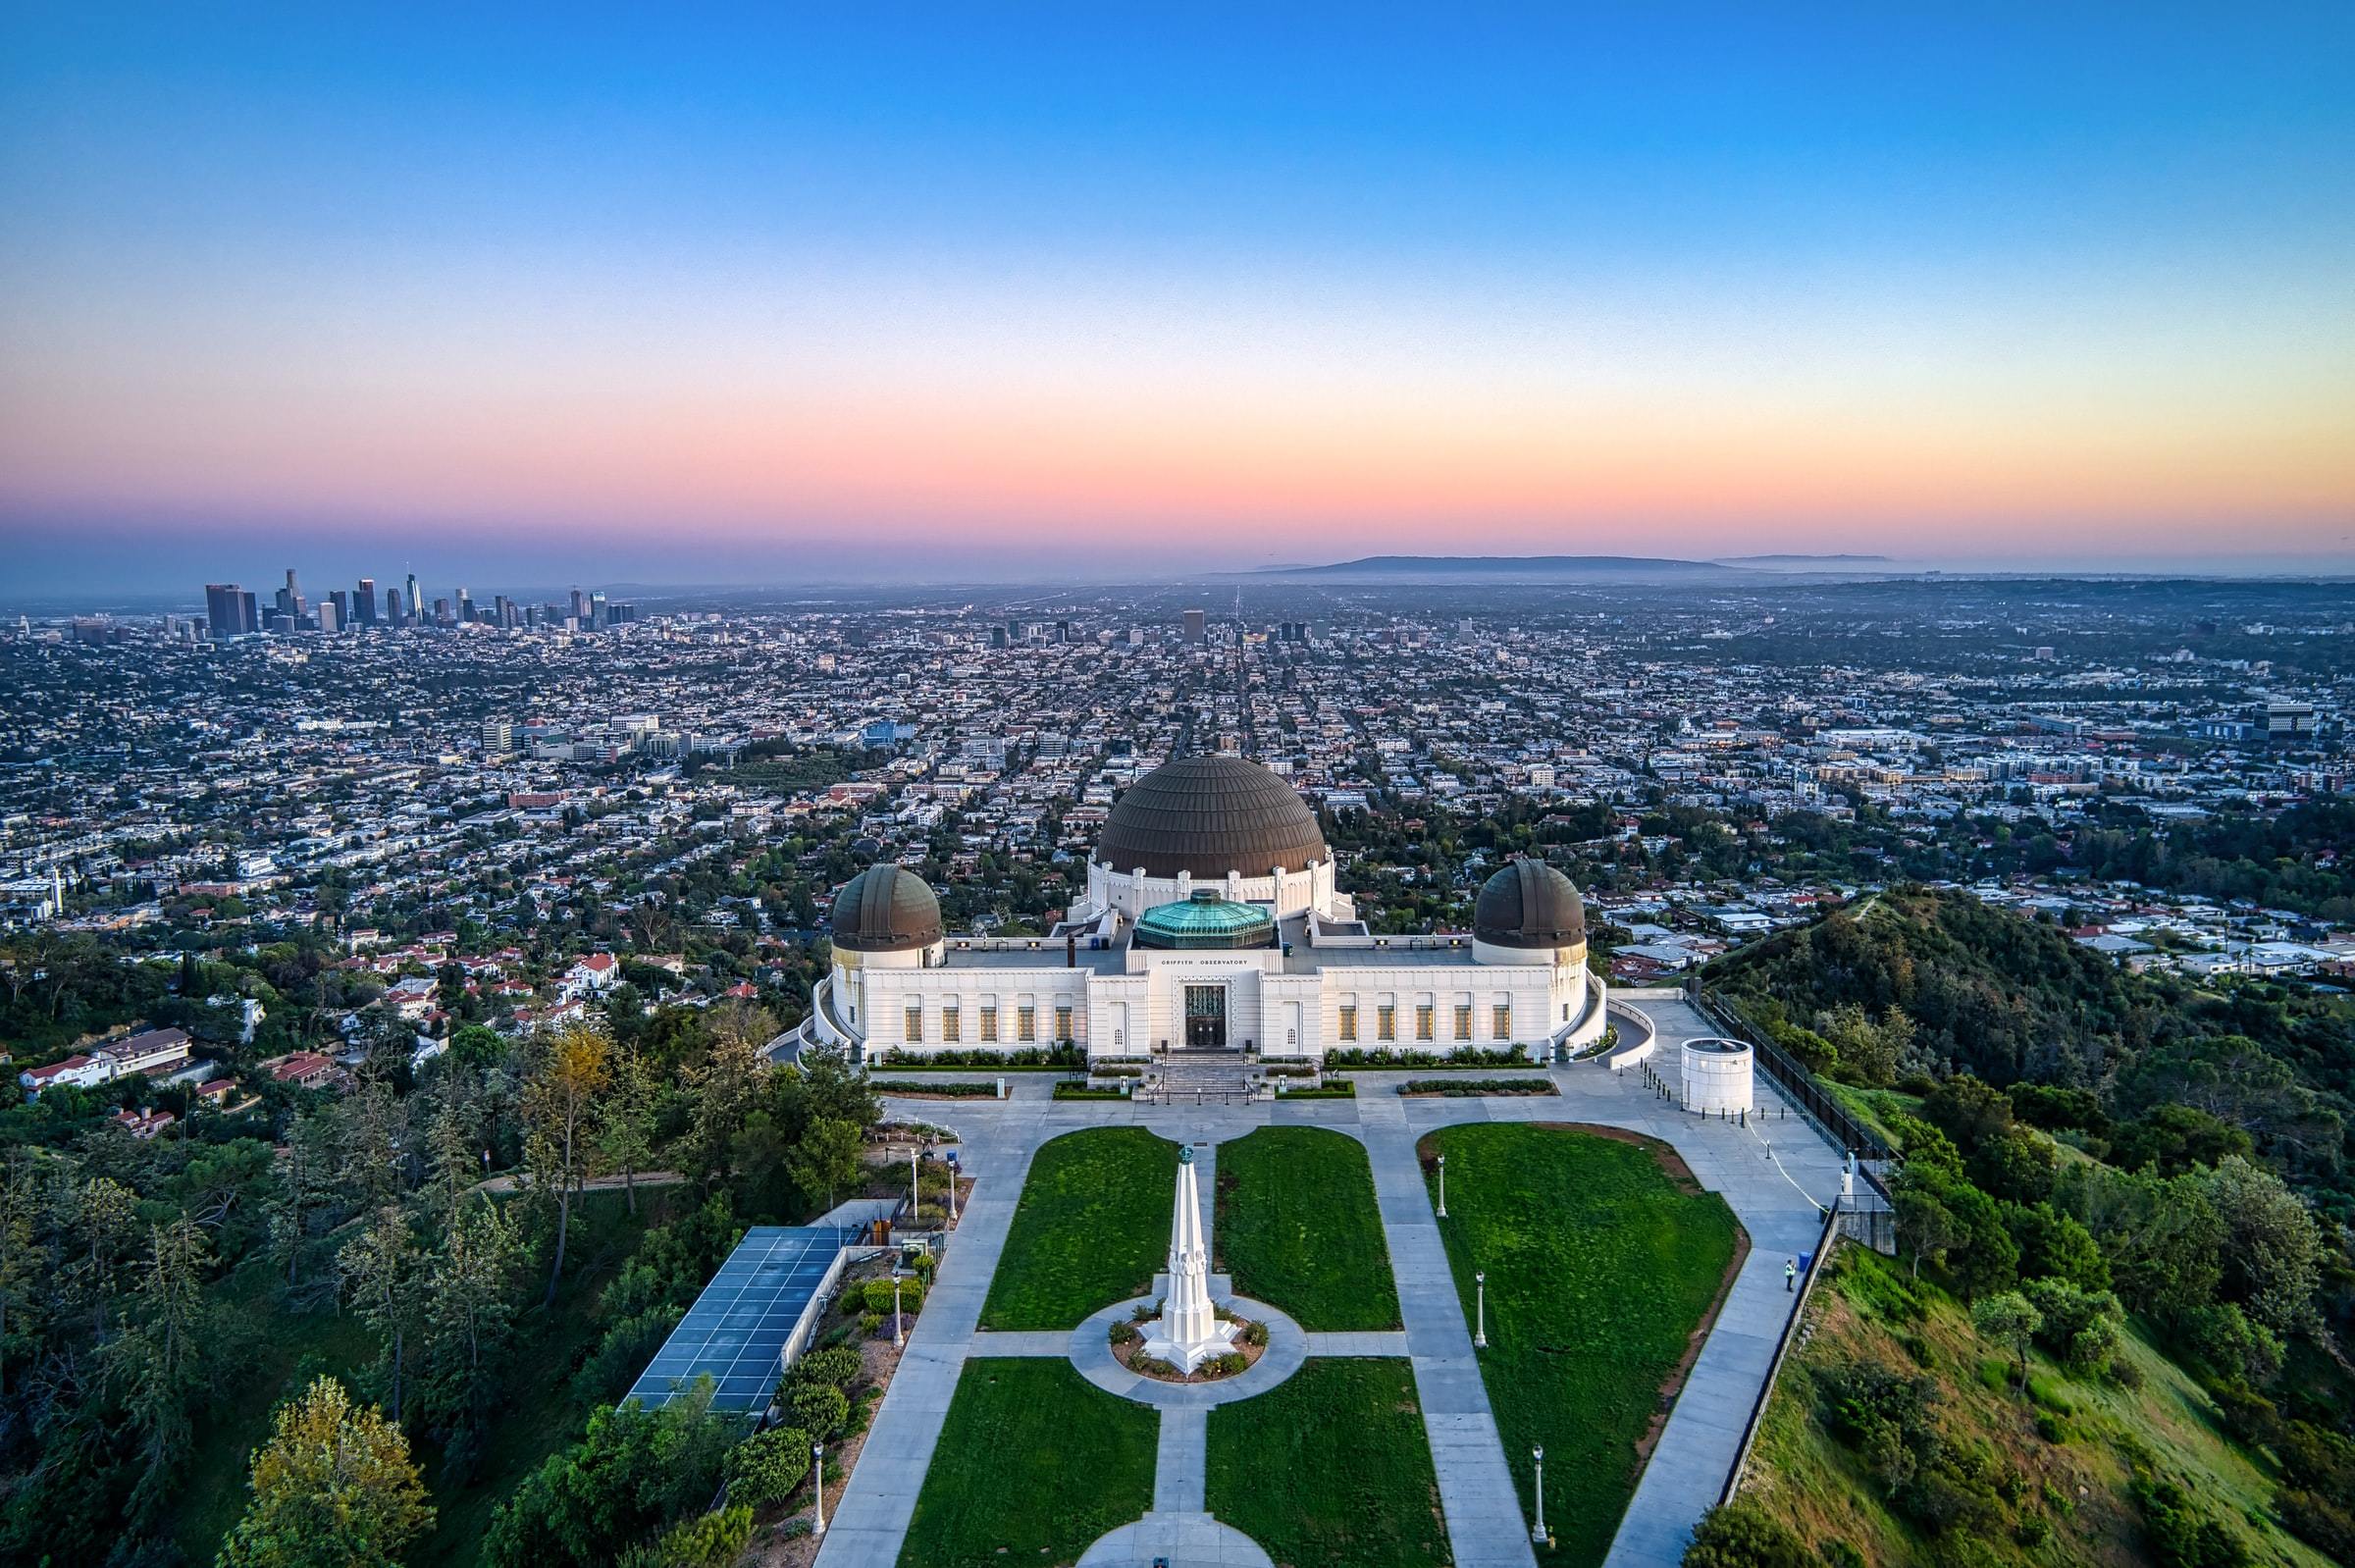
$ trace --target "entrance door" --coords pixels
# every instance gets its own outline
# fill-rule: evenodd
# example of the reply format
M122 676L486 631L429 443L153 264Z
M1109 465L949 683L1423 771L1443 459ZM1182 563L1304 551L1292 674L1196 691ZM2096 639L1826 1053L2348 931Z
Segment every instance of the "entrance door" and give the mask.
M1185 1015L1185 1044L1188 1049L1219 1050L1227 1045L1226 987L1222 985L1187 985L1184 989Z

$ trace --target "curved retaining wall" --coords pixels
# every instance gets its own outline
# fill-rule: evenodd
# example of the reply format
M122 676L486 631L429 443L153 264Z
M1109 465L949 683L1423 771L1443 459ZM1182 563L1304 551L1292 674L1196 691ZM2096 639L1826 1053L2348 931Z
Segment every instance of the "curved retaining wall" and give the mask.
M1608 1004L1607 1011L1611 1021L1619 1026L1621 1041L1604 1060L1605 1065L1614 1071L1630 1068L1648 1059L1657 1047L1656 1027L1648 1016L1633 1005L1614 1000Z

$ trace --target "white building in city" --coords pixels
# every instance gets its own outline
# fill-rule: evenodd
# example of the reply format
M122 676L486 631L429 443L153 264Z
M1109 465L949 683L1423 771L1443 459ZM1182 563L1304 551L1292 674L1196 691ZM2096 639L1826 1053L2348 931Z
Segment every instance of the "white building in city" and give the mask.
M1096 1059L1252 1049L1267 1058L1319 1058L1335 1048L1438 1052L1514 1047L1536 1054L1590 1044L1604 1030L1604 982L1588 970L1583 901L1567 877L1538 861L1508 862L1479 892L1472 932L1412 937L1372 935L1335 885L1334 862L1315 813L1280 776L1240 757L1180 757L1135 781L1111 809L1086 870L1086 893L1047 937L950 936L931 888L895 863L872 864L842 889L832 912L832 969L816 988L810 1018L780 1045L847 1048L864 1061L910 1060L945 1052L1015 1052L1072 1041Z

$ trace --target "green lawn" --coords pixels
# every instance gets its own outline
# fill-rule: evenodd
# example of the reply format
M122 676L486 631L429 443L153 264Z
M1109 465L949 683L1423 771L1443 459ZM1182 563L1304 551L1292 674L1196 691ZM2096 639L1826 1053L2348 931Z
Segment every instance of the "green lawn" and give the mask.
M492 1509L540 1460L576 1437L589 1410L571 1397L570 1377L603 1333L590 1308L651 1225L666 1217L669 1189L643 1189L636 1220L628 1216L622 1192L585 1193L575 1208L568 1274L552 1307L542 1309L537 1288L530 1292L501 1370L506 1403L494 1419L472 1485L452 1489L442 1482L438 1453L426 1446L416 1453L439 1516L436 1531L411 1552L413 1562L473 1563ZM373 1366L379 1349L364 1322L334 1310L294 1313L279 1305L272 1267L260 1263L243 1270L225 1286L231 1310L258 1322L252 1353L228 1382L225 1401L197 1426L174 1538L192 1561L208 1564L246 1504L250 1450L267 1438L276 1406L317 1373L335 1373L359 1394L358 1375Z
M1286 1568L1418 1568L1452 1561L1440 1513L1435 1472L1409 1362L1398 1358L1314 1358L1269 1393L1213 1408L1208 1419L1207 1506L1221 1521L1246 1533Z
M898 1560L907 1568L990 1568L1016 1563L1045 1568L1071 1564L1101 1535L1142 1517L1152 1504L1159 1427L1157 1411L1097 1389L1065 1360L977 1357L965 1365Z
M1428 1182L1433 1154L1447 1155L1449 1220L1441 1228L1467 1324L1475 1317L1474 1270L1486 1269L1488 1349L1482 1353L1483 1376L1523 1503L1528 1506L1533 1445L1545 1448L1546 1517L1559 1544L1543 1559L1565 1564L1599 1563L1631 1496L1637 1473L1636 1446L1659 1405L1659 1388L1682 1356L1733 1258L1739 1228L1722 1198L1668 1176L1655 1158L1653 1148L1567 1128L1514 1124L1474 1124L1443 1128L1421 1141Z
M1144 1293L1166 1261L1178 1146L1138 1127L1105 1127L1068 1133L1041 1145L1033 1160L979 1323L987 1330L1032 1331L1073 1328L1099 1308Z
M1218 1146L1215 1165L1218 1191L1213 1242L1224 1270L1233 1276L1237 1293L1282 1308L1309 1331L1368 1331L1399 1328L1399 1308L1366 1151L1354 1138L1325 1128L1268 1126Z

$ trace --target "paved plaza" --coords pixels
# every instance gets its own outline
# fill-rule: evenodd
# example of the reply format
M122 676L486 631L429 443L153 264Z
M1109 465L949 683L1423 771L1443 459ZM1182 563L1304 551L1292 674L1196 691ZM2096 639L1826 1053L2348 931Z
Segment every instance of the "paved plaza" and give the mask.
M1128 1307L1107 1308L1074 1333L987 1333L977 1321L1034 1153L1048 1138L1093 1125L1137 1125L1196 1148L1204 1207L1215 1189L1216 1145L1266 1124L1327 1126L1366 1145L1400 1302L1404 1332L1274 1335L1265 1368L1289 1339L1283 1377L1309 1355L1405 1355L1411 1360L1455 1561L1466 1568L1534 1568L1535 1554L1415 1153L1415 1140L1436 1127L1478 1121L1580 1122L1625 1128L1671 1143L1702 1185L1725 1196L1753 1246L1668 1419L1607 1555L1605 1568L1675 1568L1696 1522L1720 1494L1793 1302L1781 1277L1785 1259L1814 1250L1839 1181L1840 1157L1795 1115L1786 1118L1762 1077L1751 1126L1690 1117L1658 1098L1638 1074L1592 1063L1550 1070L1560 1098L1402 1099L1394 1091L1407 1072L1357 1072L1358 1099L1189 1107L1053 1101L1049 1074L1010 1074L1007 1101L887 1100L892 1114L956 1129L975 1188L848 1485L832 1512L817 1568L894 1568L964 1364L968 1357L1068 1355L1102 1385L1098 1358L1125 1385L1113 1390L1161 1406L1163 1421L1153 1515L1095 1543L1085 1563L1266 1564L1266 1553L1203 1512L1203 1426L1210 1403L1258 1392L1277 1379L1246 1374L1247 1386L1157 1385L1121 1372L1103 1346L1105 1323ZM1674 992L1626 996L1658 1025L1661 1071L1672 1071L1679 1042L1713 1032Z

